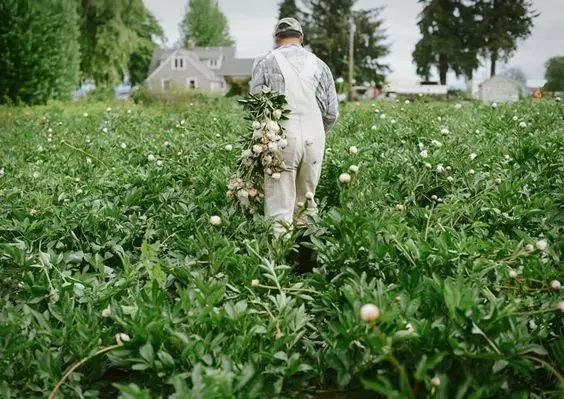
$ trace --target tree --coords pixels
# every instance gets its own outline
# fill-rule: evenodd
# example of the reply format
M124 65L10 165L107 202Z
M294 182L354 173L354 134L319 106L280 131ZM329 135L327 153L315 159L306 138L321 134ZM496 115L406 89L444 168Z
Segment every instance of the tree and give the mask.
M189 0L186 14L181 24L181 30L183 34L182 44L186 47L191 40L196 46L205 47L217 47L230 46L234 44L233 40L229 37L229 27L227 19L220 9L216 0Z
M80 42L82 53L81 70L85 78L92 78L99 85L112 85L118 83L123 77L124 72L132 65L135 71L139 61L144 60L148 51L148 37L159 32L161 28L155 29L156 21L144 5L143 0L74 0L78 2L78 7L81 18L81 38ZM137 51L144 55L133 59L133 66L131 62L131 56Z
M2 20L0 27L0 102L23 102L33 104L44 103L51 99L67 99L78 84L79 71L78 20L74 0L1 0L0 5L0 13Z
M522 40L530 36L534 20L539 14L533 10L532 0L475 0L478 13L482 17L481 30L483 42L481 49L481 54L490 58L490 75L493 76L496 74L497 63L499 60L506 61L512 56L516 49L518 40Z
M527 76L526 75L521 68L515 67L507 69L503 73L503 75L514 81L522 85L520 86L526 87Z
M546 64L545 78L547 82L544 87L545 90L550 91L564 91L564 56L550 58Z
M481 43L479 35L480 31L475 24L475 9L470 5L466 5L457 0L419 0L425 6L420 14L418 24L422 37L416 45L412 55L417 67L417 74L428 80L431 74L431 70L434 66L439 74L440 84L446 84L447 73L450 69L455 72L457 76L465 75L471 83L473 72L479 65L478 53Z
M144 81L148 74L149 67L155 50L158 46L155 42L155 37L164 41L163 35L163 31L156 19L151 13L147 12L144 20L139 20L134 27L134 29L138 37L137 47L129 58L128 69L131 85L135 85Z
M354 39L355 61L354 79L358 81L375 82L379 83L384 80L384 76L389 70L388 66L380 62L381 58L386 56L389 52L388 46L383 42L386 38L385 32L382 28L383 22L380 17L382 8L377 8L366 10L353 11L353 7L357 0L308 0L306 4L307 8L303 18L305 41L314 53L327 63L334 75L339 77L346 76L348 71L349 33L349 18L353 17L356 27Z
M283 0L279 5L279 20L283 18L290 17L294 18L301 21L301 14L295 0Z

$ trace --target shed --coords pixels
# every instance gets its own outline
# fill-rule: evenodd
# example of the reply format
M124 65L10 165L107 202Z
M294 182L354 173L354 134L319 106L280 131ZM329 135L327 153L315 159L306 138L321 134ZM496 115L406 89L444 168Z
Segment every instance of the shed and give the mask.
M494 102L498 103L511 102L519 101L521 90L521 86L516 82L502 75L497 75L483 82L479 86L479 98L484 102L492 103Z

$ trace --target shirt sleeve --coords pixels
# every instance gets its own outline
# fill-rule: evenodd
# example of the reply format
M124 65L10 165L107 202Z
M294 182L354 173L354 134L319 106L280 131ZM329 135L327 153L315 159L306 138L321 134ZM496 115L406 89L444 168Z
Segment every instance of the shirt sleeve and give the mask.
M319 88L317 93L318 101L322 115L326 133L330 133L329 132L336 122L339 116L339 103L336 91L335 83L331 72L328 66L322 62L322 71Z
M250 92L254 94L260 92L266 84L265 76L264 63L264 57L258 57L253 64L252 72L252 76L250 84Z

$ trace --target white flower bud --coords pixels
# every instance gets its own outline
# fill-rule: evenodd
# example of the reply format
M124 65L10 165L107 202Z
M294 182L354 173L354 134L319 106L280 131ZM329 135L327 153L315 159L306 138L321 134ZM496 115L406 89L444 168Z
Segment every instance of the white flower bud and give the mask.
M395 206L396 210L401 211L405 210L404 209L404 205L402 204L398 204Z
M277 181L280 180L281 176L281 174L279 173L273 173L272 176L273 179Z
M273 111L273 115L274 119L279 120L282 116L282 111L278 109L277 109Z
M351 179L351 177L348 173L344 173L339 176L339 180L342 184L346 184L350 183Z
M551 283L551 288L556 291L559 291L561 288L561 283L557 280L553 280Z
M126 149L127 147L126 143L121 143L121 147L122 149Z
M254 287L258 286L260 285L260 281L257 279L253 279L251 282L251 286Z
M276 133L277 133L280 131L280 127L278 123L274 121L270 120L269 120L266 125L266 129L269 131Z
M229 144L225 146L225 150L229 152L231 152L233 150L233 146L230 144Z
M311 200L310 201L314 199L314 194L311 192L307 192L305 196L307 200Z
M469 175L474 175L475 174L475 170L474 169L470 169L468 172Z
M357 155L359 151L357 147L355 146L351 146L349 149L350 154L353 155Z
M164 162L161 160L157 160L156 163L156 165L160 167L161 166L163 166Z
M432 164L431 164L427 162L425 162L424 165L425 168L430 169L432 168Z
M261 123L257 121L254 121L252 124L252 126L253 130L257 130L261 129Z
M351 165L349 168L349 172L357 174L359 170L359 166L355 165Z
M546 239L540 239L535 243L535 247L540 251L544 251L547 249L548 245L548 243Z
M518 277L518 273L514 270L510 270L509 273L509 277L513 279L516 279Z
M527 123L523 121L522 122L521 121L519 125L521 128L525 128L527 127Z
M153 154L149 154L147 158L149 162L153 162L156 161L156 157Z
M259 154L263 152L262 147L263 146L258 145L254 145L253 148L253 152L257 154Z
M278 142L279 148L283 149L287 147L288 143L287 139L282 139Z
M111 316L111 309L109 305L107 308L103 309L101 314L103 318L107 318Z
M455 105L455 109L459 110L460 109L462 108L462 104L458 103Z
M427 158L428 156L428 151L426 150L424 150L420 152L420 156L423 158Z
M374 321L378 319L380 315L380 313L379 308L372 304L366 304L361 307L360 312L360 316L363 321L369 323Z
M470 160L473 161L477 156L477 154L475 153L471 153L469 156Z
M500 178L496 178L494 181L494 182L496 185L500 185L502 183L502 179Z
M209 220L209 224L212 226L219 226L221 223L221 218L219 216L215 215L213 216L211 216Z
M435 386L440 386L440 384L441 382L439 377L436 376L431 379L431 384Z
M454 182L454 178L451 176L449 176L446 178L447 182L452 184Z
M445 170L444 166L442 165L444 164L438 164L436 168L436 171L439 173L443 173Z
M560 301L557 306L557 309L562 313L564 313L564 301Z
M117 333L115 337L118 345L122 345L124 343L122 342L126 342L130 341L130 336L124 333Z

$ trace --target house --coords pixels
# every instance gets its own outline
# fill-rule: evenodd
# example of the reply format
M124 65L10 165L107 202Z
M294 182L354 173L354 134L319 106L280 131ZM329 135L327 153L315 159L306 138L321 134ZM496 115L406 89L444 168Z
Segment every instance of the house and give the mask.
M235 47L196 47L190 44L187 48L165 49L158 49L155 53L151 62L148 76L144 83L149 90L164 91L179 88L197 89L224 94L228 91L230 82L237 81L248 81L251 75L254 59L246 58L235 58Z
M446 96L448 92L448 89L446 85L441 85L434 82L416 82L412 79L400 78L393 78L387 82L385 87L386 97L389 98L395 98L399 95L433 95L437 96L442 95Z
M499 103L510 102L514 102L519 100L522 89L521 85L505 76L501 75L497 75L486 80L479 85L479 98L484 102L492 103L494 102Z

